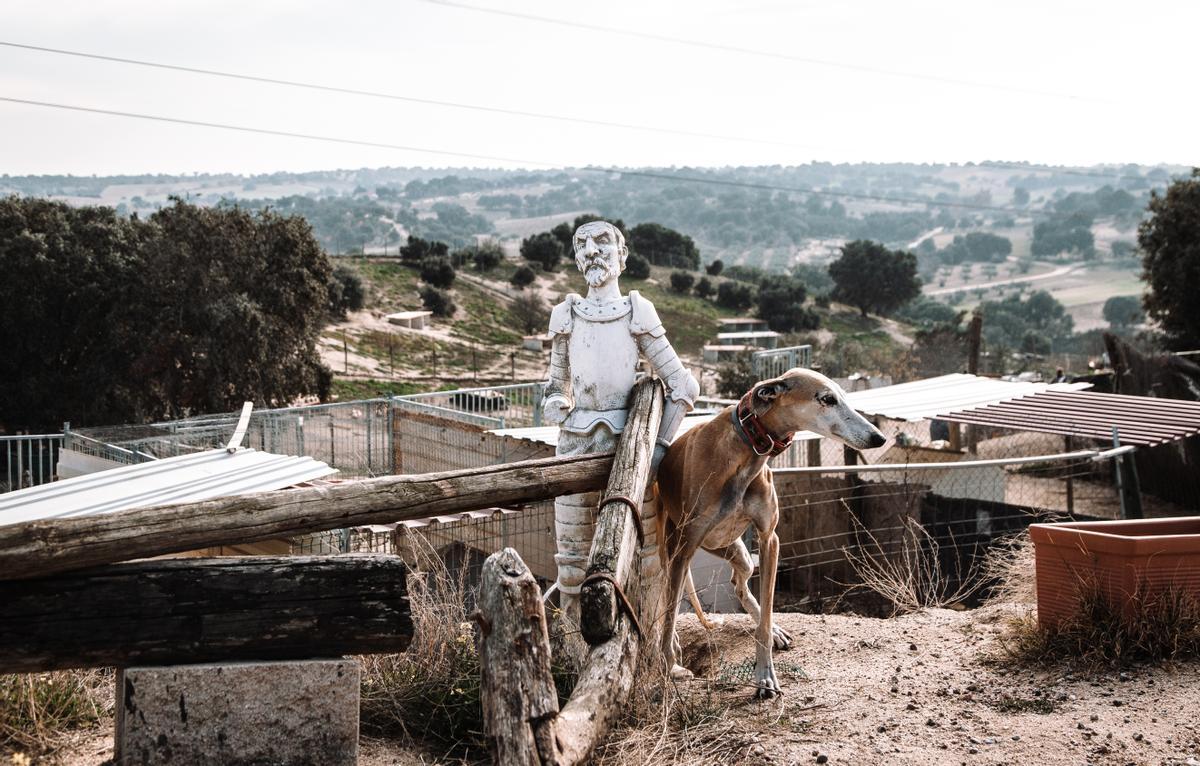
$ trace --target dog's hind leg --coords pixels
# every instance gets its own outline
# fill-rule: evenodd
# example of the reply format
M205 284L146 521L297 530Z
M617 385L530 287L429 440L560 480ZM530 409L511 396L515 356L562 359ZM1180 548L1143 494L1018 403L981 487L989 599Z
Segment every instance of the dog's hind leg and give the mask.
M666 610L663 627L662 646L666 667L673 678L680 679L689 678L693 675L679 664L680 651L676 629L676 619L685 577L689 572L690 555L686 555L680 550L668 560L667 590L663 602Z

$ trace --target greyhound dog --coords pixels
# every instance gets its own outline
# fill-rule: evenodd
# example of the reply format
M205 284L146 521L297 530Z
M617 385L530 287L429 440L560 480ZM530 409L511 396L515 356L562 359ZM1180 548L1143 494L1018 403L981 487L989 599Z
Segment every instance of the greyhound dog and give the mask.
M678 665L678 641L674 627L682 590L689 579L691 559L699 547L727 560L733 568L732 582L743 609L757 622L755 683L757 699L773 698L781 692L773 665L772 648L789 649L792 639L785 630L771 624L779 540L775 532L779 518L778 501L767 460L787 448L794 432L805 430L838 440L858 450L882 446L887 441L880 431L847 404L844 391L826 376L808 369L794 368L775 378L758 383L733 407L727 408L709 422L685 433L670 446L657 474L660 535L667 577L664 598L663 651L672 677L687 677L691 673ZM759 539L761 573L760 604L747 587L754 566L741 534L753 523Z

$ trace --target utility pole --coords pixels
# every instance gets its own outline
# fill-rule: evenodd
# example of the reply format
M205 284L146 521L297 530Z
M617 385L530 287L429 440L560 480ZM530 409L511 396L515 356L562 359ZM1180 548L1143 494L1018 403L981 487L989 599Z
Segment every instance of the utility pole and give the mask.
M348 348L346 331L343 328L342 333L343 340L344 362L344 373L348 374Z
M968 327L968 359L967 361L968 373L973 374L978 374L981 342L981 332L983 320L982 315L977 309L973 314Z

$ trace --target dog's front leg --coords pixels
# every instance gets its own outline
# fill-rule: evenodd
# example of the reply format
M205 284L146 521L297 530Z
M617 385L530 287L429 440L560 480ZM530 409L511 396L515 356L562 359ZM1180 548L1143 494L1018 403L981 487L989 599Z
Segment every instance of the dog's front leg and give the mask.
M773 661L773 646L775 642L775 634L772 629L773 601L779 550L779 540L777 534L773 530L766 536L760 535L760 618L755 635L757 647L755 676L757 685L756 698L761 699L773 698L781 693L781 688L776 676Z

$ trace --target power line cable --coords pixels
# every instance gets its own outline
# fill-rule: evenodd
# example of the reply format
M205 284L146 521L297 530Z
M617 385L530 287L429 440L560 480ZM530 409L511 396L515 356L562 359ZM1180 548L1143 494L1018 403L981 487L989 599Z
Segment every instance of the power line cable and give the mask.
M1111 101L1057 92L969 80L936 74L889 69L861 64L802 56L692 39L544 16L517 11L475 5L453 0L422 0L430 4L487 14L624 36L691 47L841 69L862 73L901 77L966 87L986 88L1016 93L1107 104Z
M511 109L461 102L438 100L395 93L381 92L217 70L213 70L159 62L19 43L0 40L0 46L46 53L208 76L364 97L382 99L536 119L541 119L613 128L679 135L691 137L798 148L813 149L813 146L752 137L702 132L632 123L627 123ZM1146 181L1145 177L1070 168L1029 166L1024 164L983 161L976 166L1027 172L1055 173L1113 180ZM428 0L440 4L442 0Z
M310 140L396 150L480 160L550 167L562 167L554 164L525 159L475 153L425 148L381 142L325 136L304 133L163 116L32 100L0 96L0 101L49 108L161 122Z
M429 148L289 131L140 113L0 96L0 101L17 104L151 121L291 138L481 160L539 166L547 168L566 168L565 164L522 158ZM957 208L1036 216L1046 214L1015 208L969 203L818 189L755 182L681 175L670 173L612 167L582 167L574 171L625 175L663 180L806 194L821 196L947 208Z
M718 140L809 149L814 147L783 141L622 122L529 111L460 102L432 99L389 92L375 91L187 66L6 41L0 40L0 46L19 49L201 75L348 95L497 114L622 129Z

